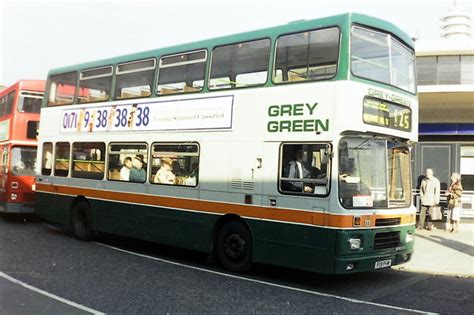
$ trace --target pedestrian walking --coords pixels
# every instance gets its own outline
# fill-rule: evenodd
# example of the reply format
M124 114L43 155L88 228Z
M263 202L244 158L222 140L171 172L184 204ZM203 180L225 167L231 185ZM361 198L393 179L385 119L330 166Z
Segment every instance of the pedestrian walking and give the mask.
M433 175L433 170L430 168L426 168L426 177L422 180L420 188L421 210L420 209L418 228L419 229L427 228L428 230L432 230L432 225L430 221L429 211L431 207L439 205L440 197L440 183L438 179Z
M446 230L452 233L457 233L459 228L459 224L461 212L461 198L463 189L461 183L461 177L459 173L453 172L451 178L452 183L448 190L448 207L447 226Z

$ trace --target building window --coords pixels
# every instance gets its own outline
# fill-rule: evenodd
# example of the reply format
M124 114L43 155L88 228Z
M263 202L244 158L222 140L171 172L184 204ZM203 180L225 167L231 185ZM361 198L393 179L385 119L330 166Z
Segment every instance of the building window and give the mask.
M43 144L42 157L42 169L41 174L44 175L51 175L53 156L53 148L52 144L53 143L47 142Z
M197 187L199 176L199 146L195 143L156 143L152 145L151 173L150 182L156 184L186 186Z
M70 144L66 142L58 142L55 146L55 154L54 175L56 176L63 177L67 177L69 173L70 157Z
M458 54L453 56L429 56L417 57L417 79L418 85L447 85L470 84L474 84L474 56L472 55L459 56Z
M461 146L460 152L461 154L460 169L462 186L465 191L474 191L474 146Z
M72 177L79 178L83 178L100 180L103 179L104 174L105 154L105 143L95 142L93 143L74 143L72 151L73 156L72 171Z
M460 60L459 56L438 56L438 76L440 85L445 84L460 84Z
M148 159L148 147L146 143L118 143L116 144L110 144L108 154L108 180L123 181L138 182L142 183L146 181L147 166L146 163Z
M329 144L319 143L307 143L295 144L283 144L281 147L281 156L280 175L279 188L282 193L311 195L318 196L323 196L329 194L330 162L330 148Z
M438 79L437 78L437 57L417 57L417 77L418 85L432 85L437 84Z
M461 84L474 84L474 56L470 55L472 56L461 56Z

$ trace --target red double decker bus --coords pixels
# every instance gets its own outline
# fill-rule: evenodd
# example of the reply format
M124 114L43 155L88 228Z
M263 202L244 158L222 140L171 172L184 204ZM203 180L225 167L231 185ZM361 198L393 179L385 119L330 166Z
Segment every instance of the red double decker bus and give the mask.
M46 81L38 80L22 80L0 91L0 212L9 213L32 213L34 209L34 194L32 188L35 178L36 153L37 149L37 135L41 105Z

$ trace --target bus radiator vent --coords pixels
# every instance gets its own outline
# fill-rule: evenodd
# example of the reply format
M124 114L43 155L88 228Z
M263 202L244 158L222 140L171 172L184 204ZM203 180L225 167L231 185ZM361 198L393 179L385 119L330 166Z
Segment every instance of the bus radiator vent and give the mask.
M374 250L378 250L391 248L395 248L399 246L400 240L400 234L399 230L394 232L384 232L378 233L375 235L374 244Z

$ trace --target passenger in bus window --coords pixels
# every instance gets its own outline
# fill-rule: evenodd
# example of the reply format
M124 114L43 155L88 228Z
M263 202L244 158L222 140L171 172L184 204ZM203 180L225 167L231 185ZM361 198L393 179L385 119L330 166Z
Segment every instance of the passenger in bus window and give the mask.
M123 181L129 181L130 179L130 173L132 166L132 158L130 157L126 157L124 160L123 165L120 171L120 180Z
M130 170L129 181L134 182L141 182L141 183L145 182L146 178L146 172L144 168L143 167L144 164L143 159L141 156L135 156L132 160L132 166Z
M44 168L50 170L52 169L52 155L51 151L47 150L44 155Z
M172 169L173 161L169 158L160 158L160 163L161 165L154 178L154 183L169 184L173 185L175 182L176 178L172 171Z
M294 154L293 160L289 161L285 172L286 176L283 177L298 179L311 178L311 172L306 166L303 160L303 149L297 149ZM291 181L289 182L291 190L296 191L302 191L306 193L310 193L313 192L313 188L306 183L302 181Z

